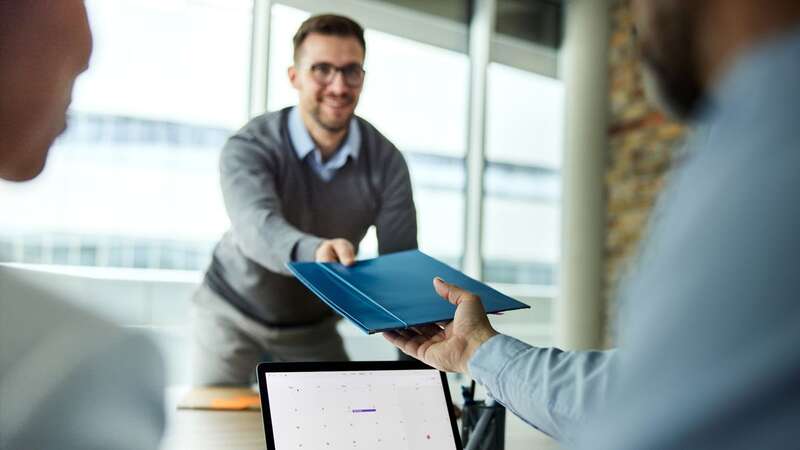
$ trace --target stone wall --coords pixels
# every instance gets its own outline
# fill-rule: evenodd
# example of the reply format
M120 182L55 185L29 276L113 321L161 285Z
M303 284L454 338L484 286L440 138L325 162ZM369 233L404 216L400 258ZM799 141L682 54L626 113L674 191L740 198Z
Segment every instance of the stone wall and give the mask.
M630 261L645 230L648 217L657 195L663 187L673 152L679 148L685 132L683 127L667 119L645 101L640 72L640 64L633 39L632 24L629 1L623 0L615 3L611 11L611 29L609 55L610 102L609 131L609 151L605 179L607 210L605 248L605 297L607 301L606 336L613 336L615 311L614 298L618 282ZM609 337L609 344L613 344L613 339Z

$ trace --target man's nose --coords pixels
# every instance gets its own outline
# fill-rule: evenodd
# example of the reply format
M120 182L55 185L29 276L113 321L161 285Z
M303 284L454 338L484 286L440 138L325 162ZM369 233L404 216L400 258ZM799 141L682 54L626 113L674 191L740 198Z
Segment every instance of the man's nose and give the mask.
M329 91L333 93L340 94L349 92L350 89L348 85L346 84L343 72L337 70L333 78L328 86Z

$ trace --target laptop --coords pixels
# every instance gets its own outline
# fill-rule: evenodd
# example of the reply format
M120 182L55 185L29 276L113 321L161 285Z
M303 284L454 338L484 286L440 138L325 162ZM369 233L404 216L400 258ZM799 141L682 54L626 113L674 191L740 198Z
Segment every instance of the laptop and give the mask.
M267 450L351 450L355 449L408 450L462 450L445 374L420 362L414 361L382 361L378 362L336 362L260 363L257 369Z

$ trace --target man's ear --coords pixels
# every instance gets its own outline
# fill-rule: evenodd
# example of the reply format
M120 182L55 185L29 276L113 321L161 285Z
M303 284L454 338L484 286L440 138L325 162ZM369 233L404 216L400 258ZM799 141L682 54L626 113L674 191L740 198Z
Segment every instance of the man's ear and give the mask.
M287 72L289 80L292 85L295 89L299 89L298 83L299 85L298 73L296 68L295 65L292 65L288 67Z

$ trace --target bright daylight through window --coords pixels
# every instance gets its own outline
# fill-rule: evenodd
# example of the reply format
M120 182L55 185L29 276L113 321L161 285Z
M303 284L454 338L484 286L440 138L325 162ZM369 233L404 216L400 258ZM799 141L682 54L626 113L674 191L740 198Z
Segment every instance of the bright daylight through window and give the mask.
M217 180L218 153L228 135L246 121L250 51L252 0L201 1L155 0L86 0L96 44L89 71L79 78L69 116L69 129L57 142L45 172L35 181L20 185L0 183L0 198L7 213L0 224L0 261L72 265L201 270L208 262L211 247L227 226Z
M210 259L210 250L228 226L218 184L218 154L227 137L248 120L253 0L86 0L96 41L90 70L79 80L70 114L69 129L58 141L44 175L25 185L0 184L0 199L8 212L0 225L0 261L64 265L203 270ZM463 50L447 49L385 32L366 25L368 46L364 89L358 111L401 149L410 167L418 212L420 249L455 266L463 265L470 60ZM488 67L482 249L484 279L505 285L554 286L558 264L562 86L559 80L492 61ZM269 111L296 103L296 95L285 76L292 61L291 36L309 13L277 2L272 2L267 87ZM361 247L361 258L377 254L374 233L369 233ZM452 22L466 32L467 24Z

